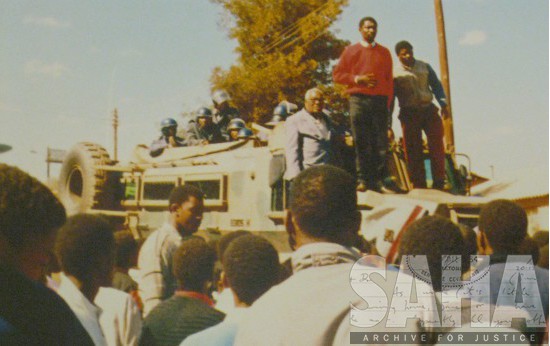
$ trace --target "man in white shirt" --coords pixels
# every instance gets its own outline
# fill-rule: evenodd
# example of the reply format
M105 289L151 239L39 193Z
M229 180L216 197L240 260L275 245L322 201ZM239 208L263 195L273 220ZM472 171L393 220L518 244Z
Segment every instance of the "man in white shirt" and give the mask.
M285 223L290 245L295 251L292 255L293 275L281 283L273 287L258 299L248 310L240 323L235 341L236 345L316 345L349 344L351 331L358 327L351 325L350 304L362 311L366 308L365 300L352 288L352 269L359 266L355 264L361 257L360 251L353 247L357 242L361 218L357 205L356 183L353 177L343 170L330 165L319 165L303 170L293 181L290 194L290 202ZM397 272L385 271L386 281L382 282L384 297L391 296ZM424 299L419 295L418 299L424 306L423 310L435 311L435 300ZM409 323L408 327L399 330L418 334L423 330L415 323ZM372 327L369 331L387 331L384 314L378 325ZM427 286L417 282L417 289L423 292ZM415 316L424 317L422 313L413 312ZM377 317L368 311L369 317Z
M140 293L144 306L144 317L157 305L172 296L176 289L177 283L172 271L172 260L173 254L180 244L183 238L191 236L196 232L201 224L204 206L203 199L203 194L197 187L190 185L183 185L173 189L170 195L168 204L170 213L168 220L162 227L155 231L147 238L140 251L138 261L138 265L140 272L140 277L138 281Z
M108 345L111 346L126 346L138 345L139 337L141 333L142 323L141 313L139 309L131 296L127 293L117 289L109 287L101 287L93 302L102 310L99 321Z
M89 334L96 346L108 345L99 322L101 311L93 302L101 286L110 286L112 279L114 250L115 245L112 226L105 220L99 216L80 214L68 219L66 224L62 227L58 235L55 248L57 257L63 272L61 276L61 283L57 292L66 302Z

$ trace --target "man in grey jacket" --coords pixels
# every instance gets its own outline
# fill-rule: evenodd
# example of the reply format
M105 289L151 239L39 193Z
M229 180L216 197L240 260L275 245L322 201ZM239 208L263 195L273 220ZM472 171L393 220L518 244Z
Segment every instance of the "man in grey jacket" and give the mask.
M286 139L285 154L286 152L286 165L285 180L291 180L303 170L309 167L329 163L333 158L331 140L333 133L333 126L329 117L323 112L324 100L323 92L319 88L314 88L307 91L305 95L305 104L303 109L288 118L285 125Z

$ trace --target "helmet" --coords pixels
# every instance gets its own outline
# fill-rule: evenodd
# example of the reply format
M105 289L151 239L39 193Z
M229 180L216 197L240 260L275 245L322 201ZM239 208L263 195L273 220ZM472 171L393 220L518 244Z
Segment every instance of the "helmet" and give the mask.
M245 122L241 119L239 118L235 118L229 121L227 129L228 131L232 130L235 130L245 128L246 126Z
M197 112L197 118L208 118L212 117L212 112L209 108L205 107L201 107Z
M160 126L161 130L163 130L172 127L177 127L178 125L176 121L172 118L166 118L161 121Z
M216 104L220 104L222 103L230 100L231 99L227 91L223 90L217 90L213 93L212 98L212 99Z
M284 121L287 117L295 113L298 107L294 104L287 101L283 101L276 106L273 112L273 116L270 121L265 124L273 126L277 123Z
M247 139L251 137L253 137L254 133L249 129L245 127L241 129L240 130L238 134L238 139Z
M283 106L286 107L287 115L287 117L297 112L298 110L298 106L295 104L285 100L279 103L279 106ZM275 116L275 111L274 114Z
M279 116L283 118L283 119L287 117L289 115L288 108L286 104L280 104L276 106L273 112L273 116Z

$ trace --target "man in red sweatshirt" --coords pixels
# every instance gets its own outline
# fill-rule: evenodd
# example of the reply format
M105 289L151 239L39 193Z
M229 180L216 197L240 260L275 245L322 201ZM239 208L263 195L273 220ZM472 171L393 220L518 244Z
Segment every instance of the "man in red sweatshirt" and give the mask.
M390 183L385 161L388 144L387 130L390 124L389 102L393 97L392 57L389 50L376 42L377 26L376 20L370 16L360 19L359 28L362 38L360 42L346 47L340 58L339 62L333 72L333 78L336 83L342 84L348 87L347 91L350 96L350 105L351 127L355 145L357 180L357 191L364 191L368 189L380 192L390 192L384 182Z

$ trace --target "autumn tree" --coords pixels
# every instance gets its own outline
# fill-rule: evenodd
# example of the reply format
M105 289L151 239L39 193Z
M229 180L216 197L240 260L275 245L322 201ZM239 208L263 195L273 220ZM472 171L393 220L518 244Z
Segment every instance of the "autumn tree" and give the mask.
M349 0L210 0L224 7L226 18L229 23L229 37L238 41L237 52L239 56L238 61L226 71L219 68L214 69L211 79L212 89L225 89L231 94L233 102L243 116L263 124L270 116L273 109L279 101L286 99L299 105L303 105L303 98L306 90L318 85L329 92L328 98L335 101L336 108L343 105L340 94L332 88L331 68L330 61L338 58L343 49L349 42L337 38L329 29Z

